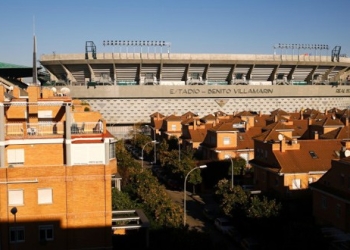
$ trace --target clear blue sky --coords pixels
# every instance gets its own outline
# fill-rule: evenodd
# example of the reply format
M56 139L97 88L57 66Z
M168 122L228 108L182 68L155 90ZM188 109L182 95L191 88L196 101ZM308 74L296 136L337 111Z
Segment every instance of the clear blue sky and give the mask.
M97 47L97 53L104 52L112 52L112 47L103 46L103 40L135 40L164 41L171 42L171 53L213 53L244 54L273 54L273 45L280 43L293 44L325 44L330 46L329 54L336 45L342 46L341 53L350 56L350 32L348 28L350 21L350 0L295 0L291 1L281 0L142 0L94 0L0 0L0 7L1 11L0 18L0 62L10 63L27 66L32 66L33 31L37 37L37 44L38 60L42 54L63 53L85 53L85 41L93 41Z

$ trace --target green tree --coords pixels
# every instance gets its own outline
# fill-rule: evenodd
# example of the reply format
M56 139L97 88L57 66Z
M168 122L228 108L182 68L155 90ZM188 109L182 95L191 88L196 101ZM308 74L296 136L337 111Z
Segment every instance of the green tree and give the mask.
M150 172L151 171L145 171L141 173L136 174L132 177L133 181L131 182L132 188L127 189L132 193L131 196L136 198L138 202L142 205L147 214L151 215L154 220L159 226L172 227L181 227L183 219L182 214L182 209L179 205L172 202L170 198L167 194L165 190L164 186L160 185L158 182Z
M183 182L186 176L191 170L197 166L197 161L194 157L194 150L182 150L179 152L178 141L177 137L172 137L168 142L162 141L160 148L160 161L162 165L167 172L172 174L175 179L177 178L179 181ZM201 183L202 181L201 175L201 171L193 171L188 177L187 182L192 184L193 189L193 193L195 193L195 186ZM181 154L179 158L179 154Z
M246 205L245 209L247 218L266 218L275 217L279 215L279 211L281 210L281 204L276 202L276 200L268 200L266 196L260 198L257 196L251 196L249 201Z
M116 155L117 159L118 173L123 177L122 180L122 186L126 186L130 180L129 176L131 176L134 174L142 171L141 166L138 162L137 163L126 149L122 141L118 141L116 145Z
M234 175L243 175L245 173L246 165L246 160L240 157L234 157L236 158L232 158L232 162L229 163L234 165L233 166ZM230 165L229 170L229 175L231 175L232 168L231 165Z
M169 150L169 146L165 139L162 139L160 143L158 145L158 151L159 159L161 166L165 166L169 160L169 153L168 148Z
M119 189L114 188L113 190L112 188L112 209L115 210L125 210L134 209L138 206L137 203L132 200L131 199L128 194L118 190Z
M247 218L269 218L278 216L280 212L282 207L280 203L273 199L269 199L265 196L260 197L256 195L251 195L250 191L245 191L239 186L234 186L233 189L230 187L230 183L227 179L223 179L218 182L215 193L220 202L220 205L223 211L227 215L234 216L238 217L242 215Z

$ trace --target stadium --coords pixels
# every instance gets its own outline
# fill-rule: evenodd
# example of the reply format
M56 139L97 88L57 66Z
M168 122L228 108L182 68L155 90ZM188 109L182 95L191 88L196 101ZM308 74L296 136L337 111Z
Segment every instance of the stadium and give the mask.
M328 45L290 45L280 44L275 47L274 53L261 55L255 54L170 54L170 43L163 42L115 41L104 41L104 45L113 45L113 52L97 53L95 42L87 41L85 47L85 53L75 54L49 54L40 56L40 62L45 72L40 72L38 77L42 87L54 88L58 94L70 95L88 102L93 109L100 111L109 126L129 126L136 123L149 123L151 114L158 112L166 116L173 114L180 115L190 111L202 116L219 111L227 113L248 110L267 114L276 109L282 109L288 112L292 112L306 108L321 110L332 108L345 109L350 105L350 59L340 53L341 47L336 45L327 56ZM2 68L1 82L9 87L13 83L14 76L9 77ZM119 52L115 52L114 47L119 48Z

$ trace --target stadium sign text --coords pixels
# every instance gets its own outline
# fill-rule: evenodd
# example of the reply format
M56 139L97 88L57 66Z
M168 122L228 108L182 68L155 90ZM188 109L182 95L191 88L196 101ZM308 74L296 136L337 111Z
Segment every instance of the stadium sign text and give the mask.
M217 94L229 95L234 94L271 94L273 93L273 89L268 88L258 89L250 88L252 89L227 89L229 88L218 89L210 88L210 89L190 88L183 89L179 88L181 89L170 89L170 94L175 95L187 95L206 94L210 94L208 95Z

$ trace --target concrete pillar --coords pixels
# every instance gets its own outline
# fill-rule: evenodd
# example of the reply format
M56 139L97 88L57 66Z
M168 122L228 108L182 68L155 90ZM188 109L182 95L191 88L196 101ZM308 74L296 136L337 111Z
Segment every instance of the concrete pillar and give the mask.
M66 166L72 166L71 157L71 145L72 141L71 134L71 126L72 122L71 113L71 107L68 105L66 105L65 108L66 117L65 128L65 132L66 138L65 137L66 150Z
M110 139L106 139L105 137L104 141L105 149L105 163L104 163L105 165L109 164L109 155L110 151L109 153L110 147L109 149Z

